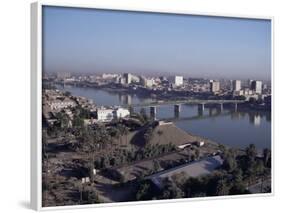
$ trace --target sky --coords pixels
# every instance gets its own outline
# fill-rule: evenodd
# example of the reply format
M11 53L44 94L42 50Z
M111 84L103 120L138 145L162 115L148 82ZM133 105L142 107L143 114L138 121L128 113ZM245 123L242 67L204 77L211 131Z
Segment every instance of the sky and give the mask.
M271 21L262 19L248 19L187 15L104 10L45 6L43 10L43 72L97 73L123 73L127 72L145 75L176 75L180 74L186 77L196 77L213 78L270 80L271 76Z

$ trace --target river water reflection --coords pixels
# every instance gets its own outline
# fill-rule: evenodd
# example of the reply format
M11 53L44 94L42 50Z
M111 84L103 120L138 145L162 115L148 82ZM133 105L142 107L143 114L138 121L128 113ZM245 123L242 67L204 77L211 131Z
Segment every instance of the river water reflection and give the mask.
M214 107L210 108L205 108L204 112L199 112L197 105L181 105L180 113L175 115L174 106L165 106L157 107L156 112L156 119L172 119L176 126L190 133L208 138L219 143L238 148L244 148L251 143L255 144L258 149L271 148L271 116L270 112L240 111L236 111L233 109L229 108L221 110ZM92 100L98 105L110 105L135 104L154 101L150 98L141 98L136 95L126 95L119 93L112 93L105 91L92 88L73 87L69 86L62 88L61 86L59 89L70 92L76 96L83 96ZM136 107L135 111L139 111L141 109ZM149 109L146 109L147 114L149 114Z

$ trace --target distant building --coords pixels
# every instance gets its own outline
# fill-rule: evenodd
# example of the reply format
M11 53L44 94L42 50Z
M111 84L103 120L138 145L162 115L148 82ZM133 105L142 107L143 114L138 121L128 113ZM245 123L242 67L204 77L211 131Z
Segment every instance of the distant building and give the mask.
M163 81L167 81L168 80L167 77L163 76L160 76L159 78L163 83Z
M132 74L128 73L124 73L123 76L125 80L126 85L127 84L131 84L132 80Z
M171 82L174 86L179 87L177 86L182 86L183 84L183 76L174 76L173 78L172 76Z
M151 87L155 84L154 79L147 79L146 77L142 76L140 78L140 83L145 87Z
M140 77L135 75L131 75L131 82L138 83L140 82Z
M257 80L251 82L251 89L252 89L254 93L259 94L263 93L262 92L262 82L260 81L255 81Z
M118 83L122 84L126 84L126 79L124 77L120 77L117 79Z
M66 72L58 72L56 76L58 79L62 79L69 78L71 77L70 73Z
M210 92L214 93L218 93L220 90L220 83L221 82L217 81L210 80Z
M112 79L118 77L118 75L116 74L107 73L103 73L101 77L104 79Z
M239 80L234 80L232 83L232 87L233 91L240 91L241 89L241 81Z
M252 90L248 89L250 88L246 88L244 89L244 93L245 97L247 95L252 95L253 94Z

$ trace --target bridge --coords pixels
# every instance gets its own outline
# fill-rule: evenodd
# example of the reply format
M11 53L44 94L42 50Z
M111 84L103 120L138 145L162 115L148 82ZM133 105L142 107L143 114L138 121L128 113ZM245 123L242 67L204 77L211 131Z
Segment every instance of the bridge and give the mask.
M135 107L156 107L164 105L175 105L180 104L178 105L185 104L237 104L246 102L243 100L206 100L194 99L190 99L188 100L178 100L172 101L174 100L168 101L158 101L145 103L131 104L126 104L121 106L125 107L129 107L130 106L134 108Z
M150 109L150 116L156 118L156 115L157 107L165 105L174 105L174 107L175 117L179 117L179 116L181 109L181 105L184 104L197 104L198 106L198 111L199 115L202 115L205 109L205 105L207 104L218 105L221 112L222 110L223 112L223 105L226 104L232 104L236 113L238 106L238 104L246 102L243 100L203 100L189 99L191 100L187 100L167 101L160 101L145 103L134 104L128 105L123 105L123 107L129 107L129 106L133 108L139 107L143 108L144 107L149 107Z

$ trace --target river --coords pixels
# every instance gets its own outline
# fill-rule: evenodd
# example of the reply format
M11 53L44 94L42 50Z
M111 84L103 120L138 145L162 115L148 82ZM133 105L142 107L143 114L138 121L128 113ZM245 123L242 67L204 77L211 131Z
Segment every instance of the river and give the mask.
M177 115L175 120L174 106L170 106L166 105L166 106L157 107L156 114L156 119L163 119L172 118L176 126L192 134L198 135L228 146L238 148L244 148L252 143L260 150L264 148L271 148L271 116L270 112L246 111L240 111L239 106L237 111L231 108L220 110L214 107L210 108L206 107L203 112L199 113L197 105L181 105L181 109L179 115ZM126 95L118 93L112 93L107 91L90 88L67 86L63 88L59 87L58 89L71 92L72 95L77 96L83 96L94 101L95 104L99 106L102 105L107 106L129 104L129 103L134 104L154 101L150 98L141 98L136 95ZM135 111L139 111L140 109L136 107ZM149 114L149 109L146 109L147 114Z

